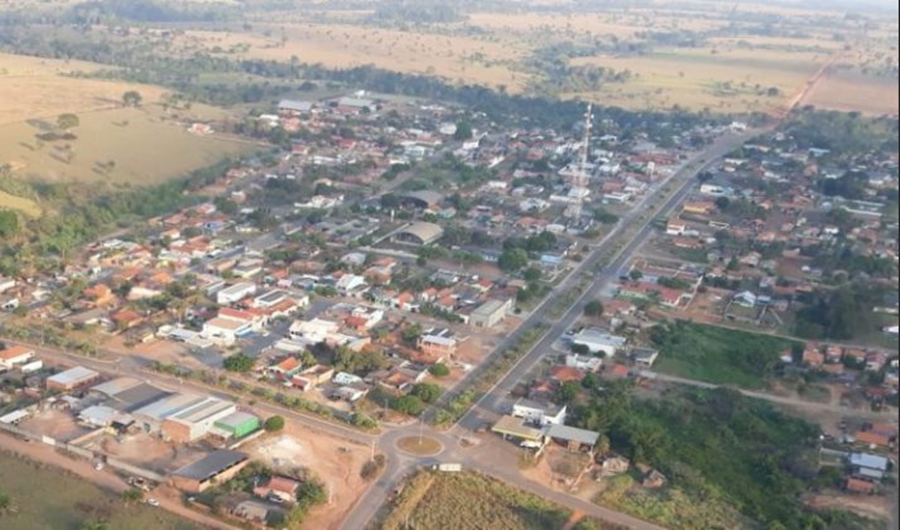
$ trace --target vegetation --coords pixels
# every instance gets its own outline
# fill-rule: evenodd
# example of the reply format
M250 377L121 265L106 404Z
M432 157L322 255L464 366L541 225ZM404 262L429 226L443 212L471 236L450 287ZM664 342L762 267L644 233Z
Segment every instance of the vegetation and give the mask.
M447 528L489 528L501 530L541 530L549 528L563 528L571 514L568 510L491 478L470 472L449 474L422 472L413 477L393 505L393 510L386 518L380 527L389 530L399 530L408 522L423 530L435 530Z
M245 374L251 372L255 366L256 360L242 353L238 353L229 357L224 360L223 365L226 370L233 372Z
M285 419L281 416L272 416L265 421L264 427L266 432L273 433L282 431L285 427Z
M830 513L812 513L799 498L818 473L818 430L812 425L778 411L768 404L746 398L731 390L691 391L671 395L663 402L638 400L630 397L625 383L594 392L589 404L576 406L574 413L576 425L608 434L613 449L639 463L647 464L661 470L669 480L668 486L658 494L633 488L631 477L619 478L598 501L674 528L695 528L713 522L712 527L740 527L740 517L746 517L767 528L803 529L808 528L840 528L831 524L842 516Z
M807 303L797 314L795 329L797 335L804 338L816 340L828 339L837 340L850 340L869 334L875 326L872 309L881 299L883 293L880 289L860 284L854 284L832 291L820 291L801 300Z
M783 354L794 349L795 343L787 340L741 331L679 321L674 324L659 325L651 330L651 339L661 352L658 369L663 372L682 377L716 384L731 385L752 389L765 388L769 378L773 376Z
M445 364L441 363L437 363L429 368L429 373L433 376L437 378L444 378L449 376L451 372L449 367Z

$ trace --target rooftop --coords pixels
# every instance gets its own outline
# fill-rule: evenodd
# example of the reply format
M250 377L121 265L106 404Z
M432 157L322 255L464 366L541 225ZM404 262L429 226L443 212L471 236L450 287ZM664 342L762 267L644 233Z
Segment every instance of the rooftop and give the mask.
M202 459L186 466L176 471L174 475L180 477L201 481L206 481L227 470L246 461L249 458L247 454L235 451L219 450L211 453Z
M549 437L559 440L572 441L577 442L581 444L593 446L598 440L600 433L562 425L552 425L549 429L547 433Z
M71 385L86 381L99 377L99 373L84 367L79 366L55 375L49 378L48 382L61 385Z

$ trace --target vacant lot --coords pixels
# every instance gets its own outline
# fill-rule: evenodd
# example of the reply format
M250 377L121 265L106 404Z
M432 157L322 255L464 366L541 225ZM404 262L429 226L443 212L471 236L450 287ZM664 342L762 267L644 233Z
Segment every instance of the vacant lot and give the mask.
M664 330L660 328L653 330L654 338L662 353L657 368L662 372L689 379L724 385L735 385L743 388L754 389L765 388L769 378L784 352L790 353L795 343L779 338L711 326L680 322Z
M187 174L193 170L214 164L226 156L243 154L250 150L250 146L214 136L200 137L187 132L184 125L164 118L158 109L132 109L118 108L80 114L80 125L70 131L77 139L45 142L38 139L39 135L53 130L53 124L45 122L21 122L0 126L0 163L9 163L17 170L13 173L18 177L29 176L50 180L104 181L114 184L133 184L150 185Z
M0 452L0 491L10 497L16 512L0 516L0 528L7 530L40 530L77 529L89 522L105 522L110 529L159 530L187 530L195 527L161 510L143 506L125 506L118 497L105 492L96 486L67 475L62 471L52 469Z
M456 474L439 474L424 472L413 477L397 501L394 510L383 523L384 530L395 530L414 523L415 527L424 530L440 530L445 528L511 530L538 530L563 528L571 516L571 511L483 475L468 472Z

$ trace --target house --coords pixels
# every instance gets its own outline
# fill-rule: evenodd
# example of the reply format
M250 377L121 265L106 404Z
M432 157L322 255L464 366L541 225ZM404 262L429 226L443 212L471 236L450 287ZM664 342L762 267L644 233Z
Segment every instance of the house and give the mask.
M601 368L603 361L602 359L595 357L585 356L574 354L566 355L566 366L571 367L586 372L596 372Z
M667 482L667 478L660 472L658 470L652 469L645 476L642 483L642 487L649 489L660 489L665 486Z
M0 366L11 370L14 366L26 364L32 360L35 356L35 352L33 349L23 346L13 346L1 351L0 352Z
M652 368L659 356L659 351L645 348L639 348L632 351L632 357L635 363L639 368L648 369Z
M217 484L221 484L235 477L250 461L248 455L240 452L225 450L219 450L208 454L203 458L176 471L173 475L172 481L174 486L188 493L201 493Z
M582 371L572 367L564 366L556 366L551 369L551 379L559 383L574 382L581 382L585 377L585 373Z
M547 437L555 442L565 444L570 452L593 452L595 446L601 433L557 424L551 425L547 432Z
M228 305L233 304L253 295L257 292L257 287L255 284L247 282L241 282L226 288L220 291L216 294L216 300L219 305Z
M684 235L688 228L686 224L681 222L669 221L666 230L666 234L672 236L680 236Z
M555 425L559 425L564 424L568 408L564 405L560 406L550 403L543 403L524 399L520 399L513 405L512 416L523 419L528 423L540 426Z
M732 197L735 193L734 189L731 184L723 179L713 179L713 180L706 182L701 185L700 193L707 196L714 197Z
M253 489L254 495L264 499L277 499L279 502L292 504L296 503L301 484L299 481L285 477L273 476L262 484Z
M437 358L445 358L454 356L457 352L458 348L458 343L455 338L439 335L428 334L421 337L418 341L417 348L427 355Z
M749 291L745 291L734 295L733 302L737 305L746 308L751 309L756 307L759 300L757 296L753 293Z
M889 425L876 425L867 430L858 432L856 436L857 443L865 444L871 447L891 448L895 445L897 438L897 428Z
M249 335L253 332L253 327L252 323L239 321L239 320L217 317L205 323L200 334L201 337L217 345L225 347L233 346L239 338Z
M806 348L803 354L803 363L814 368L819 368L825 364L826 356L815 346L811 346Z
M48 390L63 392L70 392L90 386L100 379L100 374L92 370L79 366L55 375L47 379L46 384Z
M296 375L300 373L303 367L302 362L297 357L289 357L268 368L269 374L286 381L291 379Z
M613 357L626 345L627 339L623 337L617 336L596 328L591 328L582 331L572 339L573 345L586 347L591 354L603 354L608 357Z
M869 480L873 480L878 481L883 480L890 467L890 461L886 458L881 456L863 453L855 453L850 455L849 462L854 477Z
M507 299L505 300L490 300L478 308L471 314L469 322L473 327L487 329L492 328L503 322L509 315L513 308L513 299Z

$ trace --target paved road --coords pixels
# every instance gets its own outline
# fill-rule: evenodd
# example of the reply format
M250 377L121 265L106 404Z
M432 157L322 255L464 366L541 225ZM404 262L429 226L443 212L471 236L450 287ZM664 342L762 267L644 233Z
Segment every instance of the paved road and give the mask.
M619 252L616 259L594 275L592 284L566 314L552 326L550 330L518 364L460 420L458 426L472 430L482 425L484 421L492 419L506 407L505 399L515 387L543 358L546 353L552 350L553 343L576 323L582 316L586 304L593 300L612 282L618 279L619 273L627 264L653 233L653 221L657 218L667 216L685 201L698 181L696 177L760 132L735 135L722 138L688 164L671 180L681 186L655 214L649 214L648 209L634 211L624 218L616 230L603 242L592 253L567 281L561 284L549 299L550 300L576 286L582 278L582 273L596 271L602 259L613 251L622 234L639 227L629 244ZM542 306L522 325L501 344L499 352L513 345L529 330L548 321L548 314L552 304ZM660 199L665 192L660 192L655 199Z
M485 421L494 419L503 409L505 400L511 390L540 362L547 351L551 351L554 342L582 316L586 304L591 300L611 281L617 279L618 273L652 234L654 218L668 215L685 201L697 181L696 177L760 132L723 138L683 167L671 182L681 183L677 191L653 216L648 213L653 201L661 198L662 192L642 203L646 208L640 208L624 218L618 227L594 249L589 257L563 282L547 298L517 330L508 336L497 348L492 359L519 341L525 332L545 322L555 300L578 284L586 274L592 274L593 284L536 346L521 359L450 431L451 437L463 437L467 432L480 428ZM413 466L428 464L422 461L412 461L397 452L392 440L404 435L416 435L417 428L409 428L390 433L382 438L379 447L388 458L388 468L382 477L356 505L341 527L346 530L358 530L366 527ZM654 528L647 523L541 486L521 476L516 463L502 467L492 463L493 454L489 452L483 458L461 457L456 461L505 481L511 484L599 518L634 528ZM631 241L603 271L594 273L602 259L611 253L621 236L636 226L640 227ZM482 373L477 370L468 375L459 387L464 387ZM428 435L441 439L446 435L430 431ZM448 457L460 455L449 453L440 456L445 462Z

